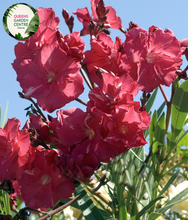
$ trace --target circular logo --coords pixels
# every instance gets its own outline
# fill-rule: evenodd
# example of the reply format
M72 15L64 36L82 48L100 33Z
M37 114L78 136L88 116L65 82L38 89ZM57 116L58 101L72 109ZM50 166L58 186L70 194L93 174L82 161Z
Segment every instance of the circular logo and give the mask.
M24 3L17 3L19 4L15 4L9 7L4 14L3 19L3 25L5 30L8 34L16 39L21 40L27 39L28 38L34 34L37 30L39 25L39 17L35 9L29 5Z

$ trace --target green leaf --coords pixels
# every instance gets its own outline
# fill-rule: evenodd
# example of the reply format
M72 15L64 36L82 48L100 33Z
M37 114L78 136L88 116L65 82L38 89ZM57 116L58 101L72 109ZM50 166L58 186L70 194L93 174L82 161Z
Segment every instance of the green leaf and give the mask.
M119 220L128 220L127 213L127 209L124 202L123 200L119 209Z
M180 167L180 166L188 161L188 156L186 156L186 157L182 159L182 160L172 167L165 173L162 175L166 176L165 175L173 170L174 170L178 167Z
M75 196L82 194L82 197L77 200L78 206L79 204L79 209L82 211L83 215L86 219L87 220L104 220L104 219L99 210L95 205L88 195L86 191L84 189L82 185L78 185L74 193Z
M133 149L136 154L137 156L138 154L138 156L143 162L145 159L145 151L143 146L138 148ZM141 166L143 165L139 160L135 158L134 160L134 164L135 164L137 170L140 170Z
M158 117L159 117L163 110L166 104L166 101L164 101L157 111L157 113Z
M158 89L158 87L157 87L152 94L148 101L146 105L146 112L149 112L151 108L152 107L156 97Z
M148 220L154 220L158 218L158 217L162 215L160 213L156 213L152 212L154 213L150 213L148 217Z
M179 138L177 146L179 147L184 146L188 146L188 133L187 135L188 131L187 129L184 133L182 132L181 131L181 136Z
M188 81L184 81L176 91L173 98L172 102L171 117L171 123L172 137L171 135L172 141L176 140L176 139L180 133L183 127L187 116L188 110L188 106L187 102L188 98Z
M157 121L157 111L155 110L152 117L149 129L150 136L149 137L149 141L150 147L152 145L153 141L153 137L155 128Z
M161 199L165 197L157 197L157 198L153 200L139 212L136 216L136 220L139 219L143 214L144 216L144 213L154 205L155 205L156 202Z
M159 119L156 125L154 133L154 138L153 148L152 150L154 154L157 150L159 145L162 145L164 140L165 130L165 116L164 111L163 113Z
M10 205L9 196L7 192L3 190L2 190L1 194L2 192L2 200L4 207L5 213L6 215L10 215L11 214L10 209Z
M132 206L130 218L130 220L136 220L136 206L135 201Z
M168 190L168 189L170 186L174 181L177 177L179 172L179 171L175 173L174 173L167 183L159 194L158 196L162 196L163 193L167 190Z
M158 210L159 213L163 213L167 211L169 209L174 205L187 199L188 199L188 197L183 197L188 194L188 188L185 189L181 192L178 194L168 202L167 201L166 205Z

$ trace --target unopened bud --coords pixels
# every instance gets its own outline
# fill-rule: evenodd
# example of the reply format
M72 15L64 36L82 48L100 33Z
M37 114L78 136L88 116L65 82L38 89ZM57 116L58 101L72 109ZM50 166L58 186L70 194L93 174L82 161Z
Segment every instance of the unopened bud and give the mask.
M96 7L96 12L99 18L104 16L104 15L106 11L103 0L100 0Z
M187 79L187 76L186 71L181 70L177 70L176 73L180 79Z
M25 98L24 94L20 92L18 92L18 93L21 98Z
M121 32L125 34L126 32L126 30L124 28L120 27L119 29Z
M67 10L63 9L62 13L63 17L64 18L66 23L68 22L69 18L69 14Z
M108 35L112 34L111 33L108 29L102 29L102 32L106 33Z
M132 20L129 24L129 28L127 29L128 31L134 28L134 27L138 27L139 26L135 23L133 23Z
M111 8L109 8L105 11L104 16L109 13L110 9Z
M74 17L72 16L71 15L70 19L69 19L67 24L70 32L71 34L73 29L74 23Z

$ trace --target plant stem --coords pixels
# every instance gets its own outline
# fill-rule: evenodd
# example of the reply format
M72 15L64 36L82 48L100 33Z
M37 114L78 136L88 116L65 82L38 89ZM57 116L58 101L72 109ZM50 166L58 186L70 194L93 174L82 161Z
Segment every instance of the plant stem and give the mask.
M82 64L82 68L85 72L86 73L90 83L92 90L95 86L96 87L94 82L93 82L91 78L88 70L86 64Z
M168 104L169 101L160 83L159 87L161 91L166 102Z
M78 98L75 99L75 100L84 105L87 106L87 103L86 103L80 99Z
M79 195L70 201L54 210L52 210L47 213L46 214L46 215L38 219L39 220L44 220L48 218L61 211L75 202L79 199L82 194Z
M80 72L86 83L90 89L91 91L93 88L90 82L86 76L82 68L80 68Z
M23 93L19 92L18 91L19 96L24 99L28 100L32 102L36 108L38 112L42 117L45 122L47 120L45 116L40 109L37 103L35 103L33 99L30 97L26 98Z

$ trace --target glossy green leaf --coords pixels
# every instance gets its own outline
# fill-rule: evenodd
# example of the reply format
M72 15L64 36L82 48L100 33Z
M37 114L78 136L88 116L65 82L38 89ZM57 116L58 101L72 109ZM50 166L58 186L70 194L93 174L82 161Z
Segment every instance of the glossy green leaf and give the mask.
M150 213L148 217L148 220L155 220L160 216L162 215L159 213Z
M153 149L152 150L154 154L157 150L159 145L162 145L164 140L165 130L165 116L164 111L163 113L159 119L157 123L155 128L153 141L154 141L153 145Z
M170 186L174 181L177 177L179 172L179 171L175 173L174 173L167 183L159 194L158 196L162 196L163 193L167 190L168 190L168 189Z
M180 166L188 161L188 156L186 156L186 157L182 159L182 160L172 167L165 173L162 175L165 175L170 172L174 170L178 167L180 167Z
M154 205L155 205L156 202L161 199L165 197L157 197L157 198L153 200L139 212L136 216L136 220L139 219L140 219L141 216L145 214L145 212L149 209Z
M130 220L136 220L136 206L135 201L132 206L130 218Z
M164 101L157 111L158 118L160 116L166 104L166 102Z
M153 137L155 128L157 121L157 111L155 110L152 117L150 124L149 131L150 135L149 137L149 141L150 147L152 145L153 141Z
M187 116L188 110L188 103L187 105L188 97L188 81L184 81L176 91L174 95L172 103L171 116L171 123L172 137L171 135L172 140L176 140L176 139L180 133L183 127Z
M156 97L158 89L158 87L157 87L152 94L148 101L146 105L146 112L149 112L152 107Z
M127 213L127 209L125 204L124 201L122 201L121 206L119 208L119 220L128 220Z
M84 216L86 220L104 220L104 219L99 210L95 205L91 199L90 198L90 197L84 189L81 184L77 186L75 191L74 194L76 196L77 196L81 194L83 195L77 200L78 206L79 204L79 209L82 211L83 215Z
M188 199L188 197L183 197L186 196L188 193L188 188L185 189L181 192L178 194L168 202L167 201L166 205L158 210L159 213L163 213L167 211L169 209L174 205L187 199Z
M9 196L7 192L3 190L1 190L2 196L2 200L5 212L6 215L10 215L11 214L10 209L10 203Z
M145 159L145 150L143 146L138 148L133 149L136 154L137 156L138 154L138 156L143 162ZM143 164L143 163L139 161L139 160L135 158L134 161L134 163L136 167L136 169L140 170L140 169Z

